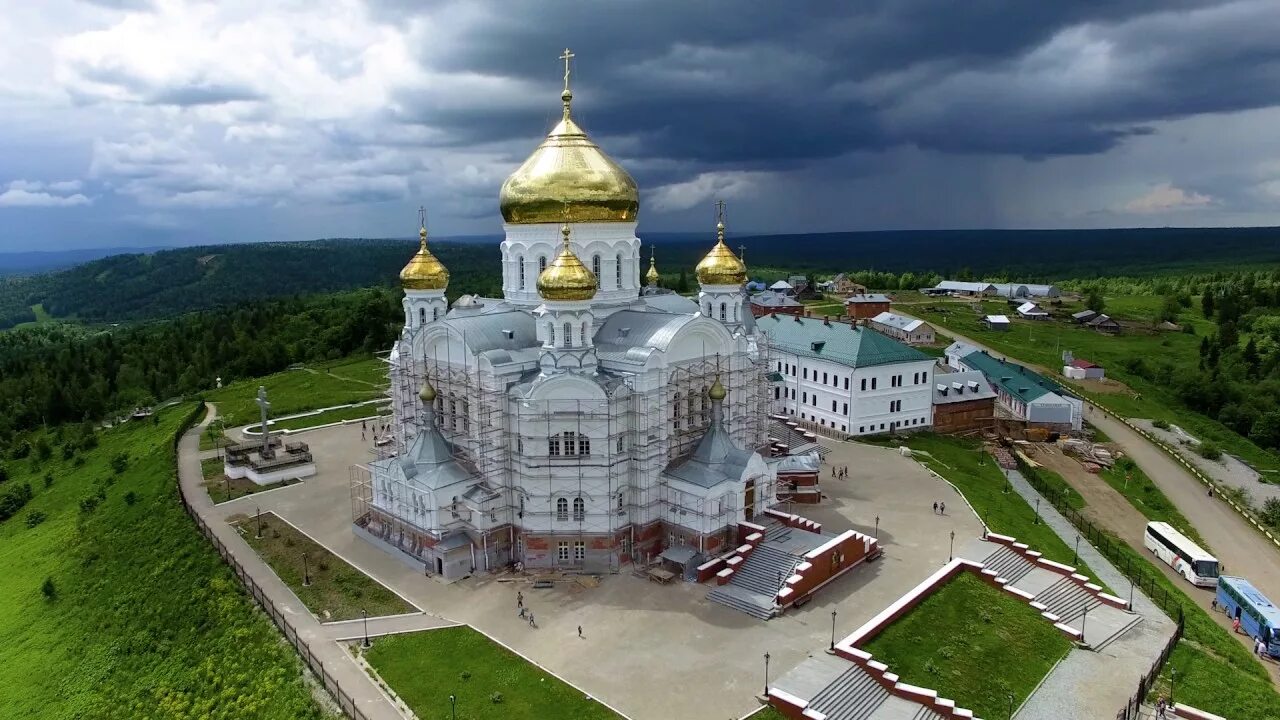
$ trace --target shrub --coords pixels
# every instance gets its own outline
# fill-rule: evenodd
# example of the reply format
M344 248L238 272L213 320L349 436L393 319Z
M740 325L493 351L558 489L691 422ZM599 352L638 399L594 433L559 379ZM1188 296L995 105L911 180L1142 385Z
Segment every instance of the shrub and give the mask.
M33 528L44 522L47 516L43 511L33 510L26 515L26 524L28 528Z
M1157 419L1152 422L1154 427L1164 430L1169 430L1170 424L1165 420L1161 419Z
M1260 513L1261 520L1266 524L1276 528L1280 528L1280 499L1273 497L1266 500L1263 504Z
M8 472L6 468L3 464L0 464L0 483L6 482L9 478Z
M76 456L73 462L73 466L78 468L83 466L85 463L84 457L80 456Z
M114 472L118 474L122 473L128 468L128 454L124 452L119 452L111 459L111 466Z
M34 497L34 493L29 483L25 483L20 486L12 488L0 495L0 521L6 520L15 515Z
M57 589L55 584L51 577L46 577L41 586L41 591L45 599L51 601L56 599L57 595Z
M501 692L493 692L490 697L491 703L496 704L503 704L504 698Z
M79 508L81 512L86 514L91 513L94 511L100 502L100 500L96 495L83 498L79 503Z
M74 445L70 442L68 442L62 446L62 460L68 460L75 456L76 451Z
M473 675L468 671L464 671L460 674L460 678L465 681L470 679Z
M138 498L137 494L133 491L128 491L123 497L123 498L127 505L132 506L137 502Z
M46 437L41 436L37 441L36 446L36 452L37 458L41 461L48 461L52 456L52 448Z
M1213 460L1217 460L1221 458L1222 452L1220 448L1215 444L1209 441L1203 441L1197 448L1197 453L1206 459Z
M44 484L45 488L50 488L54 483L55 478L51 472L44 475Z

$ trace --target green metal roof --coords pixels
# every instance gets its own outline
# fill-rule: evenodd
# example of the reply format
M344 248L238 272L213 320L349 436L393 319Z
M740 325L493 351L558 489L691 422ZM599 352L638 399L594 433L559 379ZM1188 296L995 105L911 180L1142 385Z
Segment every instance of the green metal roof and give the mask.
M895 363L932 360L930 356L874 331L835 322L828 324L821 320L783 315L769 315L756 319L757 328L767 334L772 344L796 355L819 358L851 367L868 367Z
M1006 394L1020 399L1027 403L1047 394L1064 392L1062 386L1050 379L1018 364L997 359L982 351L976 351L961 357L961 362L972 369L982 372L991 383L1003 389Z

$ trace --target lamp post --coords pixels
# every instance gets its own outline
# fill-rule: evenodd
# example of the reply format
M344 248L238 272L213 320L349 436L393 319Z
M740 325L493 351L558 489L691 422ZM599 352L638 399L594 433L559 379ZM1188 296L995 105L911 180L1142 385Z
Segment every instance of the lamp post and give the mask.
M363 622L364 634L362 645L362 647L366 649L370 647L367 626L367 619L368 617L366 609L362 608L361 610Z
M874 538L878 540L878 530L880 521L880 517L877 515L875 518L875 534Z
M1003 473L1006 480L1005 489L1004 487L1003 494L1009 494L1011 490L1010 482L1009 469L1003 469Z
M1128 610L1132 611L1133 607L1134 583L1132 578L1130 578L1130 588Z
M1079 544L1081 537L1078 532L1075 537L1075 548L1073 554L1073 564L1078 564L1078 550Z
M309 566L307 553L302 553L302 558L304 566L304 570L303 587L309 587L311 583L309 575Z
M1176 706L1175 695L1174 693L1176 677L1176 669L1171 669L1170 684L1170 700L1169 702L1170 706Z
M449 698L451 706L451 716L452 720L456 720L456 695L450 693Z
M256 534L255 539L262 539L262 534L261 513L260 508L255 508L256 512Z
M1089 606L1085 605L1083 610L1082 617L1081 638L1081 642L1087 644L1085 637L1085 632L1087 625L1087 617L1088 607Z
M765 663L765 674L764 693L767 697L768 693L768 671L770 655L767 651L763 656Z
M1032 524L1040 524L1040 516L1039 511L1040 503L1040 499L1038 496L1036 500L1035 514L1035 518Z
M833 610L831 614L832 618L832 630L830 650L834 651L836 629L837 611Z
M948 562L951 562L954 558L954 546L955 532L951 530L950 535L950 542L949 557Z

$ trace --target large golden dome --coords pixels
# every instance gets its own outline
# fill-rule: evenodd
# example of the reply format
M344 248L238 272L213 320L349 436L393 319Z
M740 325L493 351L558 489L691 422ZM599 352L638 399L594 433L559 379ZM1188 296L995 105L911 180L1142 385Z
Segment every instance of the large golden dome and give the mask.
M420 230L420 248L401 271L399 276L403 288L407 290L442 290L446 288L449 280L449 273L445 267L427 248L427 231L423 226Z
M515 172L506 179L500 191L500 209L506 223L523 224L562 222L635 222L638 214L638 188L631 176L597 146L572 119L570 110L572 95L568 85L569 76L568 59L572 55L567 49L562 57L566 60L565 87L562 95L563 117L538 147Z
M559 301L580 301L591 300L595 295L597 288L597 280L593 273L581 262L573 252L569 244L570 228L566 223L561 229L563 240L561 251L539 276L536 284L539 294L544 300Z
M725 227L723 222L718 222L717 227L717 243L705 257L696 265L696 272L700 285L741 285L745 283L747 271L744 262L730 250L724 241L724 233Z

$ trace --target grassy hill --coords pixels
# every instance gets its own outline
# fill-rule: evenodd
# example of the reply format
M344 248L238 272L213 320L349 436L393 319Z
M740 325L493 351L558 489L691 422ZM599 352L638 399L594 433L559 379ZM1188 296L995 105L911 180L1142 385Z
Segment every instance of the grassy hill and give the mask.
M154 421L131 422L96 434L97 446L86 450L76 426L61 426L33 438L31 456L15 460L10 447L3 462L9 479L0 484L0 494L29 484L35 497L0 527L0 681L0 718L317 718L330 716L316 705L293 650L281 641L271 624L243 594L231 572L195 529L177 501L173 441L199 407L192 402L160 411Z

